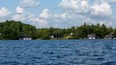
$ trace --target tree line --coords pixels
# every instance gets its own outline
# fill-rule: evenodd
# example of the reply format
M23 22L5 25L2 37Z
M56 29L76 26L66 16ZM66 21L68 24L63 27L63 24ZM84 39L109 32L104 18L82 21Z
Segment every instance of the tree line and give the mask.
M32 39L50 39L50 36L55 33L57 33L63 35L63 38L66 39L67 39L68 36L72 33L73 33L71 37L69 38L74 39L85 39L87 38L87 34L96 34L96 37L100 39L104 38L104 36L113 32L115 37L116 37L116 29L112 28L113 27L108 27L105 25L104 24L100 25L99 23L95 25L91 24L92 25L87 25L85 22L83 25L79 26L75 26L68 28L52 28L54 27L46 28L36 28L36 27L29 24L25 24L20 22L21 21L15 21L11 20L11 21L0 22L0 39L3 40L18 40L19 36L25 34L26 34L32 37Z

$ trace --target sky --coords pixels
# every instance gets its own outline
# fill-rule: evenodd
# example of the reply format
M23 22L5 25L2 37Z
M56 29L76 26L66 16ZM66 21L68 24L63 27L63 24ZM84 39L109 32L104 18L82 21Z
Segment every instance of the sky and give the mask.
M11 20L20 21L24 23L30 24L36 26L38 28L47 28L51 27L66 28L74 26L79 26L83 24L85 21L88 24L95 24L100 23L101 25L104 24L108 26L116 27L116 6L116 0L0 0L0 22L3 22L7 20Z

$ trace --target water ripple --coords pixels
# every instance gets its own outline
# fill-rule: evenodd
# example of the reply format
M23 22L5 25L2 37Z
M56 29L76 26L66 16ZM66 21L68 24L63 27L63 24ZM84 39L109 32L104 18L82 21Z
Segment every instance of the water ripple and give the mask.
M116 65L116 40L48 40L44 41L40 40L38 41L0 41L0 65Z

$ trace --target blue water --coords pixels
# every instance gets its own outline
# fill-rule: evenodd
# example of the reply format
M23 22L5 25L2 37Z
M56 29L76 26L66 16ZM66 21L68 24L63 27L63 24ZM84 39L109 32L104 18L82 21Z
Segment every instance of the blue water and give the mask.
M116 40L45 40L47 41L41 40L37 40L39 41L0 41L0 65L116 65Z

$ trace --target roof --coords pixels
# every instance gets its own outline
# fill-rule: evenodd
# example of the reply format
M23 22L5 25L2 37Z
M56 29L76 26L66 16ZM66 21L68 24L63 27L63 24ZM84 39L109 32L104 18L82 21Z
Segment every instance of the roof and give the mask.
M105 35L105 38L111 38L115 35L114 34L112 31L109 35Z
M96 35L94 34L87 34L90 35Z
M24 35L20 35L19 38L25 38L23 37L30 38L32 37L26 34L22 34Z
M53 35L56 36L54 35L61 36L63 35L59 33L58 33L54 33L51 35Z
M105 35L105 38L109 38L113 37L113 35Z
M88 34L88 36L95 36L95 34Z
M113 35L115 33L111 32L110 35Z

